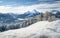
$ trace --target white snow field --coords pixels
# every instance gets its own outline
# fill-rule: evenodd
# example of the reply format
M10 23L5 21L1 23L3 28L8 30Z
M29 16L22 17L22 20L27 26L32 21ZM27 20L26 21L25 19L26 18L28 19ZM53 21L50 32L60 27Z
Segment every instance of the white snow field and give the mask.
M52 22L44 21L40 21L27 27L18 29L6 31L4 32L0 32L0 38L60 38L60 20L57 20Z

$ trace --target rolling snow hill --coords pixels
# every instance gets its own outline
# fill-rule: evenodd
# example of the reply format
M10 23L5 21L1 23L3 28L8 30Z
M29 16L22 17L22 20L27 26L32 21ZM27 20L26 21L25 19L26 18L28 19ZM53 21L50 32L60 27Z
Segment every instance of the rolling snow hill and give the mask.
M51 22L45 21L41 21L36 23L24 28L12 30L7 31L3 32L0 32L0 38L60 38L60 20L58 20L56 21Z

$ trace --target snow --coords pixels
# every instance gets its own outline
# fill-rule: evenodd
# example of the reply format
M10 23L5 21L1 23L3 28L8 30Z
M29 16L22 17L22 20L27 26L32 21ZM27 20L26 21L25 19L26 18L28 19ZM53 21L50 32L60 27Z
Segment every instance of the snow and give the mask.
M19 20L23 20L25 19L19 18L17 19Z
M60 38L60 34L59 36L60 32L60 23L59 25L60 21L60 20L58 20L56 21L51 22L45 21L40 21L27 27L18 29L12 30L7 31L3 32L0 33L0 38Z

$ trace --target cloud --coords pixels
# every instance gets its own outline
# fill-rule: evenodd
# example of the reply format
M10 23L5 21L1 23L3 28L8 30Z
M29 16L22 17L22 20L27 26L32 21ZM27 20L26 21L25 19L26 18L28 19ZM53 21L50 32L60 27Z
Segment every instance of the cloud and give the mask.
M32 0L34 1L30 0L14 0L16 1L12 0L4 0L6 1L2 0L0 2L0 12L5 13L9 13L7 12L14 13L20 13L21 14L27 11L33 11L31 10L35 9L39 11L54 10L60 10L60 1L54 0L50 0L51 1L55 1L55 3L52 2L52 4L46 3L45 2L43 3L39 2L42 1L46 1L44 0ZM49 0L45 0L48 1L49 1ZM5 3L2 3L3 2Z
M25 6L30 5L40 4L45 3L43 4L48 3L46 4L50 3L51 4L56 2L58 0L1 0L0 6L1 5L6 5L17 6L23 6L27 5ZM2 3L2 1L3 1L3 2Z
M33 6L29 6L25 7L21 6L22 7L18 6L20 7L10 7L4 6L0 6L0 12L5 13L17 13L21 14L29 10L33 10L35 8Z
M17 6L18 5L19 6L24 5L28 5L37 4L39 2L36 0L0 0L4 2L0 4L1 5L8 5Z
M56 3L54 4L37 4L29 6L18 6L14 7L13 5L13 7L8 5L6 6L0 6L0 12L5 13L17 13L21 14L27 11L33 11L31 10L35 9L39 11L43 11L50 10L60 10L60 3Z
M56 1L54 0L37 0L40 1Z
M40 1L60 1L60 0L37 0Z

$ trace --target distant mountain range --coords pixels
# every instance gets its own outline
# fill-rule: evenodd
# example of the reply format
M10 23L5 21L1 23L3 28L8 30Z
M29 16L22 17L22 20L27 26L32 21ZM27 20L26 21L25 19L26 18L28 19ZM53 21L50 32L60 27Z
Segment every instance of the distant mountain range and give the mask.
M35 12L32 12L28 11L23 14L17 14L9 13L3 14L5 13L0 13L0 21L1 25L3 23L17 23L22 21L24 20L18 20L18 18L23 18L21 19L32 17L40 14L41 13L35 10L32 10Z
M57 18L60 18L60 11L54 10L52 10L51 13L55 15Z
M45 19L46 17L43 16L47 13L45 13L44 14L38 11L34 10L33 11L28 11L23 14L6 13L4 14L4 13L0 13L0 30L2 32L2 31L10 30L10 29L18 29L18 28L26 27L39 21L43 21L43 20L46 20L47 21L49 19L47 18L47 20ZM53 19L60 18L60 11L57 11L57 10L52 10L52 11L51 10L49 14L52 13L52 15L55 15L57 17ZM33 18L30 18L30 17L33 17ZM25 20L25 18L27 19ZM49 15L48 15L49 16ZM29 18L29 19L28 18ZM42 20L41 20L42 19ZM52 20L52 19L51 20Z
M18 15L18 18L27 18L35 16L40 14L41 13L35 10L31 11L33 12L28 11L23 14Z
M9 13L3 14L5 13L0 13L0 23L17 23L22 21L24 20L18 20L18 18L22 18L22 19L26 18L33 17L40 14L40 12L35 10L31 11L28 11L23 14L17 14ZM54 10L52 10L51 13L53 14L58 18L60 18L60 11Z

